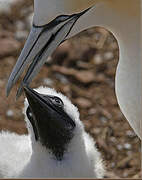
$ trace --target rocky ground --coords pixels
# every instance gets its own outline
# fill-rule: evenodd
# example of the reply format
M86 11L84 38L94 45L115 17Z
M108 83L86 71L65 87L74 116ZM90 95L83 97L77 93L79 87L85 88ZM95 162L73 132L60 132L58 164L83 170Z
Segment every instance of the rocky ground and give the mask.
M131 128L119 108L116 98L114 88L114 81L119 52L117 43L114 37L106 30L97 27L83 32L62 44L47 61L41 71L31 84L32 87L37 87L41 85L45 85L49 87L53 87L57 90L60 91L70 98L75 105L79 108L81 119L85 125L86 131L92 135L96 142L97 146L102 153L106 165L107 171L106 177L113 178L141 178L140 167L140 141ZM0 130L8 130L16 132L20 134L27 133L22 112L24 96L20 97L18 101L15 101L15 95L20 81L22 77L13 89L9 97L6 98L5 93L5 89L8 78L23 46L30 28L30 22L32 10L32 1L21 0L9 7L4 11L0 8L0 103Z

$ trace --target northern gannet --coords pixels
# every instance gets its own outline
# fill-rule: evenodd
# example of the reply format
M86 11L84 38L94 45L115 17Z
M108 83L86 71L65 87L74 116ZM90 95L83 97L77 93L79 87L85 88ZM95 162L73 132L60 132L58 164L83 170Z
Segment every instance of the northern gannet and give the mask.
M102 178L105 172L102 160L100 154L95 146L94 140L85 132L84 127L82 123L79 118L79 113L77 108L70 102L68 98L52 89L46 88L41 87L35 90L25 86L24 89L27 99L25 101L24 111L25 119L29 134L30 135L22 135L22 136L15 134L6 132L2 132L0 136L0 144L2 144L0 151L1 154L0 159L0 177L9 178L15 177L26 178Z
M124 115L138 136L142 139L142 128L141 130L142 113L141 109L142 105L142 71L141 42L141 0L76 0L34 0L34 10L33 25L30 33L23 50L10 76L7 86L7 96L11 89L25 68L27 64L31 63L23 81L28 85L38 72L46 60L59 45L65 40L77 34L83 30L96 26L101 26L111 31L118 41L119 49L119 63L117 67L115 87L118 103ZM18 93L20 94L21 87Z

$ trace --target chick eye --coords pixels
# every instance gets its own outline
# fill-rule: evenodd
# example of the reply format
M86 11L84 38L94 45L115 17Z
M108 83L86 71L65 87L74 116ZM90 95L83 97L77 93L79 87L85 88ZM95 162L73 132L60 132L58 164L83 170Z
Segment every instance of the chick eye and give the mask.
M59 99L61 98L55 97L52 98L53 103L59 106L63 106L63 104L62 100Z
M33 119L33 118L30 108L28 106L26 113L29 120L32 121Z
M28 107L26 111L27 116L29 120L30 121L34 131L36 142L38 139L38 132L34 121L32 113L29 106Z
M56 103L60 104L62 102L58 99L56 98L54 99Z

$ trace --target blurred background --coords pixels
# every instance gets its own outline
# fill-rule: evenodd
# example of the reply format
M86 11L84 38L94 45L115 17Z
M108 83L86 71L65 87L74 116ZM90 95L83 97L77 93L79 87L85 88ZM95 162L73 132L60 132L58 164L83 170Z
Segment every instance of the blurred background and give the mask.
M116 39L111 33L104 29L99 27L96 27L83 32L69 40L64 42L54 53L51 57L47 59L46 63L36 78L32 82L31 87L35 88L42 85L54 88L69 97L73 103L79 108L80 117L84 124L87 132L95 139L97 147L101 151L107 170L106 177L111 178L141 178L140 166L141 162L140 157L140 141L121 112L116 99L114 85L115 87L115 74L119 56L119 51ZM33 0L0 0L0 103L0 130L8 130L20 134L27 133L24 120L24 117L22 113L24 97L23 94L16 102L15 97L17 88L22 77L13 89L9 97L6 99L5 90L7 81L12 69L14 66L27 37L30 29L33 13Z

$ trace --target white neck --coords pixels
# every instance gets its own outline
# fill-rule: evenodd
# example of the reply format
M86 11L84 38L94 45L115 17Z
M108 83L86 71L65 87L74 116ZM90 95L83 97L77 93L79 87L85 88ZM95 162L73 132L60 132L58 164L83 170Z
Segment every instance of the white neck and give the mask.
M95 7L94 7L80 18L76 23L68 37L69 38L83 30L96 26L101 26L111 31L115 36L118 41L118 43L120 50L120 57L116 75L116 93L119 105L122 111L129 122L134 129L136 133L140 136L140 123L142 115L141 106L142 108L142 83L141 79L142 75L141 67L142 59L140 56L140 38L140 28L141 30L140 24L141 13L140 15L141 0L76 0L35 0L35 11L34 22L40 25L49 23L48 21L60 14L70 14L74 13L83 8L87 8L91 5L95 4Z
M139 137L142 137L140 126L141 119L142 115L141 107L142 107L142 69L141 71L142 64L142 60L140 52L141 52L141 39L140 32L141 26L140 28L141 23L140 2L139 0L134 1L132 0L117 0L109 1L110 3L106 0L105 3L99 4L95 7L90 10L90 11L77 21L76 26L71 30L70 37L74 35L77 31L79 32L90 27L99 26L103 27L111 31L114 35L118 41L119 48L120 52L119 63L117 67L115 88L118 102L122 111L129 122ZM110 2L116 3L114 4Z
M81 31L90 27L97 26L101 26L111 31L114 35L118 41L119 49L120 50L119 63L117 67L115 87L117 96L118 102L123 113L139 137L142 137L140 126L141 119L142 115L141 107L142 107L142 69L141 71L142 64L142 60L140 52L141 52L141 38L140 33L141 25L140 0L132 1L134 0L113 0L105 3L99 4L91 10L83 18L79 20L69 36L73 36L76 30Z
M93 174L91 167L89 172L85 172L85 169L88 169L91 165L91 164L88 160L88 156L86 151L83 133L84 133L83 130L77 130L77 132L69 144L66 152L65 153L62 161L57 161L55 157L51 154L47 148L42 146L39 142L35 142L35 140L32 144L32 155L30 161L26 167L23 171L21 177L32 178L36 177L37 178L41 178L39 177L45 178L49 177L47 178L53 177L51 178L62 177L80 177L81 173L83 177L89 177L88 174L93 176L94 172ZM84 170L84 172L81 171Z

